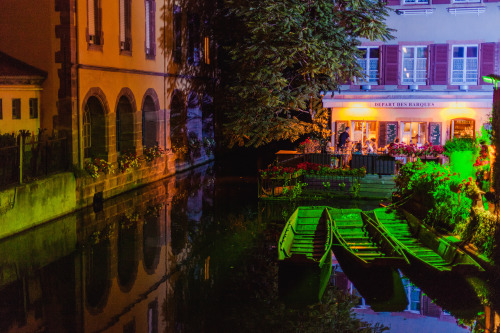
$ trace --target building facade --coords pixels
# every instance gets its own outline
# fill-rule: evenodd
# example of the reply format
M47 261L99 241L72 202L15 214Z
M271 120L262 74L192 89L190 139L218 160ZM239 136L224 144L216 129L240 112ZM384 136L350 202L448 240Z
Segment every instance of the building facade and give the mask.
M426 143L441 144L454 137L475 136L484 124L488 123L492 108L492 85L483 81L481 76L500 73L500 38L498 34L500 28L498 0L389 0L388 5L391 10L386 22L389 27L395 29L395 39L385 43L364 40L359 48L362 54L359 61L365 75L341 86L339 90L325 95L324 107L331 109L332 121L332 144L337 144L338 135L349 125L351 140L363 142L367 139L376 138L379 147L383 147L397 138L406 143L422 144Z
M152 0L141 1L131 0L106 1L100 0L43 0L34 5L29 0L0 3L0 31L5 38L0 39L0 51L47 72L47 79L42 83L43 95L40 105L42 112L40 127L65 133L71 140L71 163L81 167L91 158L100 157L114 164L121 153L131 151L141 155L144 147L158 146L169 149L172 141L186 146L189 138L201 141L204 135L213 137L212 95L210 90L213 80L215 60L207 10L205 6L188 4L188 1ZM172 160L171 171L178 156L172 152L167 157Z

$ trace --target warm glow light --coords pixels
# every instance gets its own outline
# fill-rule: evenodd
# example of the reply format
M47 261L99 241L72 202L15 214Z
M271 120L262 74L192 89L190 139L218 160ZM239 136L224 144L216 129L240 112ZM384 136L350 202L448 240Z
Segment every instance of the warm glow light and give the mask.
M378 114L377 109L364 106L352 106L355 104L359 105L363 105L367 103L350 103L350 107L340 109L337 113L338 119L342 119L375 120Z
M464 118L471 118L475 119L476 115L476 111L475 110L471 108L461 107L451 107L449 108L445 108L440 111L441 118L445 119Z
M405 53L407 53L407 51L406 47L403 47L404 54Z

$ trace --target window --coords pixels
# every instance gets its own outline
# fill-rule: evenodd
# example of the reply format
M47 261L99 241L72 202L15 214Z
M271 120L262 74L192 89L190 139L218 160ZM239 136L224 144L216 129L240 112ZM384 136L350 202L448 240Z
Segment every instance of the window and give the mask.
M352 135L351 140L355 142L361 142L363 145L366 140L369 140L373 138L377 139L376 125L376 121L366 121L368 122L360 121L354 121L353 124L352 128L354 128L354 130L352 130Z
M3 108L2 99L0 99L0 119L3 119Z
M477 84L478 70L478 46L453 46L452 71L452 84Z
M174 5L173 20L173 61L180 64L182 57L182 15L180 7Z
M83 141L84 157L90 157L91 141L91 113L88 104L85 107L85 111L83 115L83 130L82 137Z
M21 99L12 99L12 119L21 119Z
M363 73L365 77L358 80L358 83L369 83L378 84L378 75L379 53L379 47L362 47L358 49L362 52L358 62L362 69L362 73Z
M427 140L427 134L426 136L427 128L427 124L424 122L402 122L401 124L402 142L409 144L410 142L414 144L424 144Z
M193 15L189 15L188 24L188 56L187 60L189 64L198 65L200 60L200 20L198 15L191 14Z
M30 119L34 119L38 118L38 99L36 98L30 98L29 101L29 109Z
M405 46L402 48L403 52L403 61L402 82L410 84L426 84L427 74L427 64L428 50L426 46Z
M450 139L457 138L469 137L474 138L475 136L475 121L472 119L455 119L451 121L451 128L452 138Z
M145 5L145 50L147 59L154 59L156 53L155 34L155 18L156 6L155 1L150 0L146 0Z
M430 2L427 0L404 0L404 4L427 4Z
M454 3L479 3L482 1L480 0L453 0Z
M99 4L99 0L87 0L88 8L88 38L87 40L89 44L98 45L102 45L101 26L101 13Z
M120 0L120 18L119 16L120 22L120 51L131 51L131 0Z

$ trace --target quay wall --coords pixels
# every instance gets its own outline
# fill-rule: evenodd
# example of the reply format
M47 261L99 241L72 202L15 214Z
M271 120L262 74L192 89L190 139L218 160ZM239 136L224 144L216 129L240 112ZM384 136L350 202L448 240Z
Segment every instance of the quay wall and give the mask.
M98 209L103 201L129 191L146 185L166 177L212 160L213 156L202 155L192 160L179 162L173 153L159 158L152 162L142 162L140 167L121 172L115 168L114 173L106 175L102 174L94 179L84 171L77 176L72 172L59 173L29 183L17 185L0 191L0 238L4 238L45 223L91 205Z

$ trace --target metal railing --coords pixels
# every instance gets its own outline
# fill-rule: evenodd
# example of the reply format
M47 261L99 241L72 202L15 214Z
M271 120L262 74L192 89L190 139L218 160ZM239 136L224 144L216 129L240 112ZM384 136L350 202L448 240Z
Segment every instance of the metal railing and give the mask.
M11 146L0 148L0 186L3 187L10 185L29 181L46 176L50 174L68 170L69 166L68 145L68 141L66 137L58 138L41 138L37 136L26 137L19 134L16 138L16 144Z

